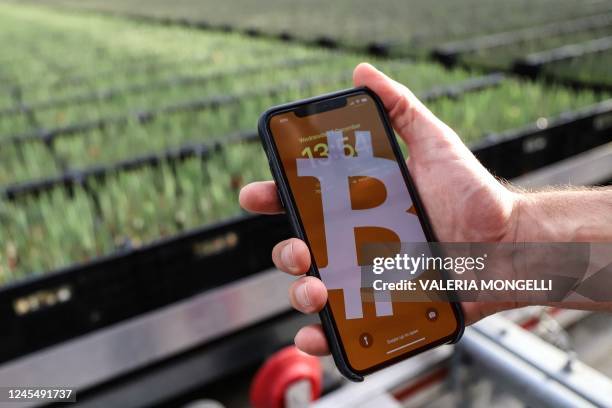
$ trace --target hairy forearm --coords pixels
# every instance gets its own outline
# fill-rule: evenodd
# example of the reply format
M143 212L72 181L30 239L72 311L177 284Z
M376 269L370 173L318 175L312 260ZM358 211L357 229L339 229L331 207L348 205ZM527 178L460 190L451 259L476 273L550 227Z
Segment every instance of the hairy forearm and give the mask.
M612 242L612 188L584 188L533 192L517 191L517 199L514 212L514 226L511 239L516 242ZM514 302L495 302L467 303L463 302L463 306L466 316L466 324L471 324L489 315L505 310L532 305L528 303ZM586 301L584 302L547 302L545 306L584 310L612 312L612 301L596 302ZM513 190L512 186L508 187Z
M608 187L584 188L535 192L524 192L520 194L516 207L516 226L514 237L514 242L612 242L612 188Z

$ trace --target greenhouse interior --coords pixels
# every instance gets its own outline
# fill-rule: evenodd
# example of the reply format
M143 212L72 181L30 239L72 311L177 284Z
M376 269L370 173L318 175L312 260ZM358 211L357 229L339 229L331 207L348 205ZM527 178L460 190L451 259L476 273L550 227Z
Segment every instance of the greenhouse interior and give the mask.
M244 208L244 186L276 177L268 151L262 147L259 117L271 107L354 87L354 67L365 61L410 90L431 112L459 136L454 147L466 145L482 173L506 191L526 195L567 189L586 196L578 211L597 217L598 236L577 241L612 242L612 0L526 0L354 1L290 0L174 0L0 0L0 245L0 406L165 407L612 407L612 307L612 298L599 297L594 306L576 308L553 302L495 309L472 320L464 303L461 339L397 359L354 383L336 366L347 358L346 348L310 355L295 335L302 326L336 324L315 313L299 313L291 291L297 277L282 273L272 248L279 242L299 235L299 210L253 213ZM417 172L419 150L405 144L395 111L388 106L398 143L421 195L431 210ZM459 175L440 172L433 179L448 190ZM368 336L356 340L368 354ZM589 192L602 197L591 206ZM565 212L559 224L572 224ZM483 229L484 218L473 227Z

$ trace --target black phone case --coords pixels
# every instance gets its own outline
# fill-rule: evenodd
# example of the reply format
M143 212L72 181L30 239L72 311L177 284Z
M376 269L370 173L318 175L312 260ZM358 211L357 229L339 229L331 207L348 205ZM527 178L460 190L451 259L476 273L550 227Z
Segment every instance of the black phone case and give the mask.
M409 173L404 160L398 160L403 157L395 136L387 114L379 97L367 87L359 87L321 95L273 107L267 110L260 116L258 124L258 132L268 159L271 171L277 186L281 202L286 211L293 229L297 237L308 243L304 230L287 184L284 178L276 148L268 128L268 122L272 115L296 108L305 105L320 102L325 100L364 92L371 96L377 106L386 131L408 187L426 236L429 242L437 241L434 233L413 181ZM362 373L356 371L349 365L336 330L329 305L325 305L319 316L335 363L338 369L347 379L357 382L363 381L364 376L378 370L415 355L443 344L454 344L461 338L465 327L464 315L461 306L456 302L451 302L457 321L458 328L455 334L450 340L431 343L424 347L407 354L402 355L374 367ZM308 275L320 278L313 259Z

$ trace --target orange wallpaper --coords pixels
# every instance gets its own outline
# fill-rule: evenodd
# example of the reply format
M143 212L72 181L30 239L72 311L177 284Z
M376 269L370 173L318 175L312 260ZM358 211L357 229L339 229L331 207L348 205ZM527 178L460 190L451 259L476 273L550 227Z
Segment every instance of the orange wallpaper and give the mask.
M270 129L297 205L316 264L320 268L327 266L327 248L323 218L320 187L317 179L313 177L297 177L296 158L321 157L327 149L325 131L344 128L346 154L350 154L355 147L355 130L371 130L374 156L394 159L394 155L380 119L374 102L368 96L368 101L357 106L350 106L301 118L292 112L275 115L270 122ZM373 303L368 301L368 289L362 289L364 317L360 319L345 320L343 290L329 290L329 301L349 362L355 370L362 371L451 334L455 331L457 325L450 305L443 303L393 302L393 316L376 317ZM386 199L386 190L381 181L367 177L355 177L350 180L351 209L374 208ZM387 229L371 227L356 229L354 238L360 266L369 261L361 255L359 249L363 243L398 241L398 235ZM428 320L427 314L434 307L437 314L435 320ZM406 207L408 217L414 210L409 202ZM349 98L349 103L355 99L364 99L360 96Z

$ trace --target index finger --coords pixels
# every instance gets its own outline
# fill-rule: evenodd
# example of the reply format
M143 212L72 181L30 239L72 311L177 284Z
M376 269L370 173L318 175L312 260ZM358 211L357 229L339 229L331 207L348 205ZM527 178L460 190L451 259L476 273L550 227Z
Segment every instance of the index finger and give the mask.
M248 184L241 189L239 196L239 200L241 207L250 212L265 214L274 214L283 213L284 211L279 198L277 188L273 181L263 181L261 182L255 182Z

